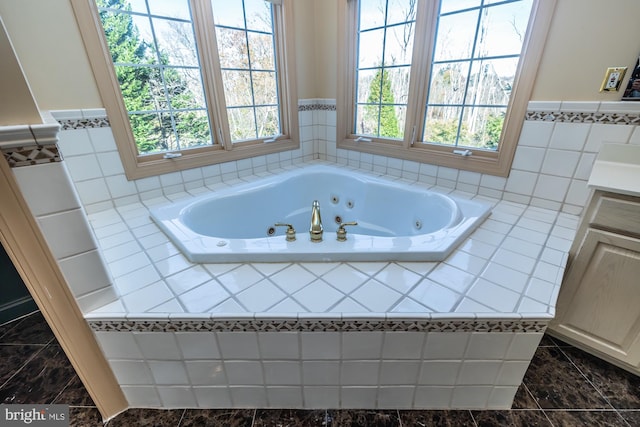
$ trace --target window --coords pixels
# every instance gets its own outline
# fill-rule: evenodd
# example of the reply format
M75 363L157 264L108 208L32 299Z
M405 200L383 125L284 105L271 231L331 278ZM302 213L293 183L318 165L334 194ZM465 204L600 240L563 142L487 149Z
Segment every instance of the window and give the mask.
M297 103L292 37L287 35L291 27L291 0L71 0L127 175L130 179L298 148Z
M507 176L510 168L554 4L554 0L342 0L343 25L340 29L339 44L345 48L339 56L339 87L337 135L338 147L491 174Z

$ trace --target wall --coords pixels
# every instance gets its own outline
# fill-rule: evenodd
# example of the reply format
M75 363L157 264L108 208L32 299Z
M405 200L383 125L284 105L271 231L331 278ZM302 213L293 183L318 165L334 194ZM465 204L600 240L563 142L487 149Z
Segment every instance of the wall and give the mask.
M8 32L39 107L44 110L55 109L88 108L101 106L101 102L69 0L22 0L18 1L0 0L0 15L3 19Z
M573 100L577 101L590 100L619 100L621 95L617 92L609 93L598 93L607 67L627 66L631 72L640 51L640 27L637 22L640 11L640 2L633 0L599 1L569 0L557 0L556 14L551 27L532 96L532 100Z
M640 28L635 21L640 14L640 3L636 0L618 0L614 2L573 0L559 0L533 93L532 100L575 100L614 101L620 98L620 93L598 93L607 66L625 66L632 67L640 50ZM0 12L39 105L43 109L76 109L100 107L101 103L70 5L70 0L0 0ZM301 98L335 98L337 11L338 0L295 0L294 5L296 20L296 50L298 57L298 93Z
M0 103L0 125L4 126L9 125L30 124L43 123L28 85L25 79L19 62L16 57L10 38L8 36L1 17L0 18L0 58L3 58L0 62L0 91L5 99L10 99L12 103Z

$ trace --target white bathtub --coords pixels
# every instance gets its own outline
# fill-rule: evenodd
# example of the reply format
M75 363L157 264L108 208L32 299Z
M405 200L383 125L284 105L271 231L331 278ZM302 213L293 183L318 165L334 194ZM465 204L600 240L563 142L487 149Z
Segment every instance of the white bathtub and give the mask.
M557 212L495 199L491 217L443 262L298 262L253 262L192 265L149 223L149 214L142 204L92 215L92 224L101 224L96 233L101 247L118 249L123 235L131 237L132 246L149 248L139 256L121 256L108 264L123 292L118 303L86 315L131 407L191 408L384 409L509 409L555 308L555 302L571 242L567 237L568 227L577 227L577 221ZM353 242L357 233L348 228L348 242L335 242L334 214L363 223L394 217L396 226L417 217L398 200L414 190L418 200L435 199L433 211L452 209L445 216L427 212L444 230L437 231L423 223L424 238L450 234L465 222L481 222L488 212L470 214L467 202L429 193L418 185L400 185L389 180L371 179L349 169L312 165L248 185L241 185L154 211L155 219L173 209L174 219L164 219L165 227L201 240L225 241L224 249L243 240L229 237L243 235L245 245L259 239L290 247L323 248ZM265 223L299 220L296 242L286 243L282 228L277 236L252 238L252 227L235 228L235 215L247 212L258 218L272 214ZM320 200L325 231L323 243L310 243L308 232L312 200ZM376 209L360 209L380 199L371 195L369 185L356 191L361 179L394 191ZM221 208L210 214L198 208L215 194L215 203L248 203L231 213ZM211 228L188 229L179 215L197 212ZM280 183L293 187L293 180L310 171L314 174L295 185L309 191L295 197L282 191ZM405 237L376 236L387 241L418 239L410 225L397 232ZM146 266L128 274L133 259ZM244 196L258 192L260 198L247 201ZM144 246L133 236L144 236ZM423 201L408 203L414 208ZM332 179L323 174L332 170ZM282 208L283 218L275 208Z
M490 214L490 205L483 202L459 198L429 191L421 187L374 177L342 168L325 165L313 165L200 196L196 198L151 209L151 217L190 261L201 263L245 261L263 262L274 261L441 261ZM309 235L312 203L315 199L319 201L325 236L322 242L311 242ZM285 240L285 227L277 227L274 235L268 232L277 223L291 223L296 231L296 241ZM340 222L356 221L359 225L347 227L347 241L336 241L336 231Z

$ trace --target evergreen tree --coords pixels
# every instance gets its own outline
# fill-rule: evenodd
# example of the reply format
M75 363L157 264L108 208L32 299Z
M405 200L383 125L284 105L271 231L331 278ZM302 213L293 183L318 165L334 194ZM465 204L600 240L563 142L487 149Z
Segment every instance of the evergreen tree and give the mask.
M159 65L169 65L170 59L168 52L160 52L157 56L152 46L143 40L130 14L100 10L100 17L106 37L127 111L132 112L150 111L148 114L129 114L132 131L139 153L177 149L175 129L180 139L180 148L208 143L210 139L209 124L206 112L190 110L201 108L184 78L176 69L159 67ZM126 12L132 9L127 0L96 0L98 7L116 9ZM171 116L168 111L167 96L173 110L186 109L187 111L176 112Z
M129 14L100 11L100 17L105 33L113 63L146 64L153 62L149 55L150 46L140 39L138 30ZM116 66L115 69L127 111L141 111L153 109L153 100L151 96L151 81L153 77L158 78L158 76L152 76L152 71L158 71L148 67L124 66ZM153 116L136 114L129 116L134 137L139 151L143 153L156 149L156 142L151 138L157 131ZM111 8L130 11L132 7L124 0L97 0L98 7Z
M374 123L378 123L378 113L379 115L379 126L377 134L383 137L397 138L401 136L396 115L394 106L395 102L391 86L391 81L387 72L383 72L383 69L378 69L370 85L368 104L365 109L366 114L368 119Z

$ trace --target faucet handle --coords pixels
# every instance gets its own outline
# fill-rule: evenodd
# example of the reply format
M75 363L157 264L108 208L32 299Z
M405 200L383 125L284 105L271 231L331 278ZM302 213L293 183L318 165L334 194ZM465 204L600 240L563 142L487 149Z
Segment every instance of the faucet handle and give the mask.
M273 225L277 227L280 226L284 226L288 227L286 231L286 241L295 241L296 239L295 231L294 227L290 224L284 223L276 223Z
M358 223L354 221L352 222L348 222L340 223L339 227L336 232L337 240L338 241L346 241L347 239L346 235L347 233L345 228L343 227L348 226L356 226L359 224Z

